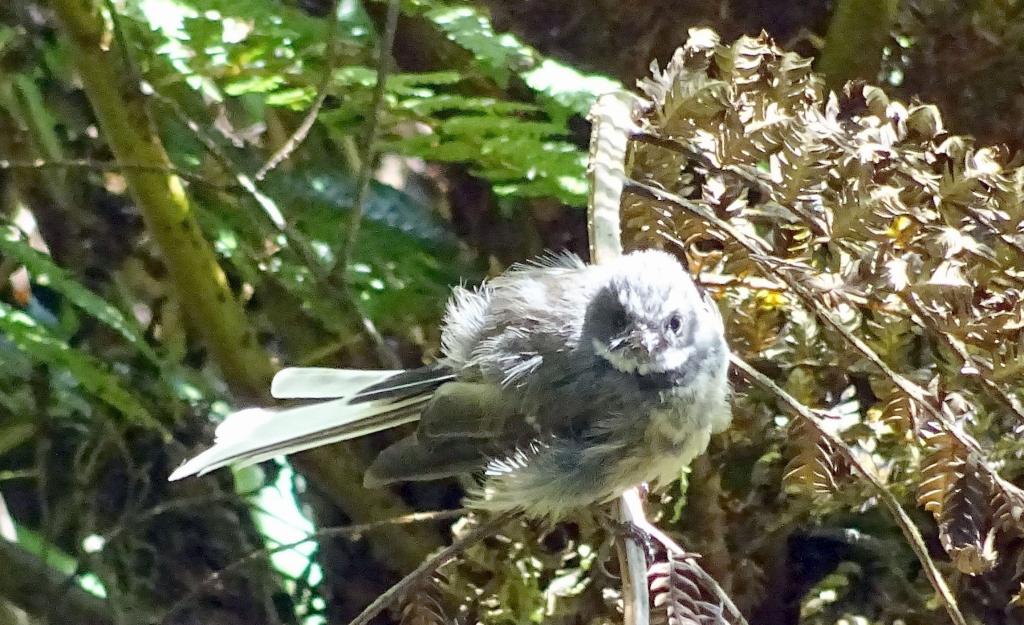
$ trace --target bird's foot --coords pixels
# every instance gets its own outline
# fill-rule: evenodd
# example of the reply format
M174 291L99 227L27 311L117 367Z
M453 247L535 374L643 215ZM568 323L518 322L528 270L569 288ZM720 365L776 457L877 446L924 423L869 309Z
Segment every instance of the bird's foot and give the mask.
M646 564L648 568L656 561L659 551L660 543L656 541L655 536L645 528L635 523L627 521L613 521L613 525L611 531L616 538L624 538L633 542L642 548L644 552Z

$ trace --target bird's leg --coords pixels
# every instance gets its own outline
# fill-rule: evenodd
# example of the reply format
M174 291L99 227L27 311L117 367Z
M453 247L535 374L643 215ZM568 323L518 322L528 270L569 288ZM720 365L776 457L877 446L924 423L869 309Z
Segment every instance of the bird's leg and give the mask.
M628 539L640 545L643 549L646 565L649 568L657 559L658 549L658 545L655 541L654 536L644 528L632 522L624 521L612 520L612 526L611 530L615 536L624 536Z
M680 556L696 557L696 554L689 553L660 529L648 520L644 508L643 502L649 492L648 484L644 483L638 488L627 492L624 496L624 502L630 509L632 521L627 523L618 522L620 532L624 532L638 543L644 546L648 557L648 565L652 562L656 554L656 543L661 545L664 549Z

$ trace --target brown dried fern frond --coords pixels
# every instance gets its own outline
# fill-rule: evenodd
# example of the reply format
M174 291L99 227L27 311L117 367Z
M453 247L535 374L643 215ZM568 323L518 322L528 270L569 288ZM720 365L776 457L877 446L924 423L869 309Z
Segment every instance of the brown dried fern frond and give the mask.
M401 609L400 625L450 625L456 622L453 618L448 618L445 606L445 597L448 580L437 571L426 577L413 589L407 595Z
M732 347L743 361L756 362L806 406L815 407L853 385L863 399L850 417L851 431L899 483L892 485L897 493L914 492L919 445L893 444L917 437L926 449L920 502L937 515L943 545L961 570L976 572L991 568L993 514L1020 492L994 471L997 465L1009 476L1024 470L1020 456L1004 454L1007 434L1024 428L1024 385L1020 385L1024 272L1024 167L1001 149L977 147L971 139L948 134L936 106L895 101L879 88L853 82L840 93L828 93L807 60L781 50L764 34L723 45L712 32L698 30L667 66L639 85L649 100L635 112L625 171L630 180L620 205L623 248L662 247L688 259L704 273L731 277L714 293L721 298ZM793 422L797 458L787 469L788 481L824 490L833 489L832 451ZM951 394L962 398L976 418L961 421L942 405ZM771 315L760 314L765 292L748 286L754 279L773 283ZM932 565L930 577L956 622L963 621ZM813 341L793 338L810 318L820 325ZM879 414L904 438L894 441L876 421ZM798 390L785 383L798 368L803 379ZM990 462L991 449L1000 450L999 463Z
M994 548L995 532L991 522L989 504L991 495L987 477L979 471L973 460L969 458L962 466L958 476L947 492L939 519L939 533L941 542L956 568L962 572L973 575L989 571L996 565L997 555Z
M896 432L901 434L918 431L919 415L918 405L903 393L896 392L892 398L886 403L881 412L881 419Z
M990 475L979 467L977 459L963 443L948 430L933 421L926 421L920 436L927 452L922 461L921 478L918 488L918 503L933 514L938 524L940 542L958 570L971 575L989 571L994 567L997 557L994 548L995 531L992 508L993 490ZM970 408L959 394L952 393L947 397L943 407L956 423L962 424L969 419Z
M927 452L922 461L921 476L917 493L918 504L939 519L945 509L947 497L962 474L968 458L968 450L948 432L930 420L922 429L922 439Z
M1015 534L1019 536L1024 536L1024 491L1003 479L997 477L993 495L992 505L995 528L1001 531Z
M789 426L789 445L796 451L784 469L783 480L784 487L788 490L800 492L807 492L814 495L831 495L839 491L839 485L850 476L849 465L828 438L824 437L816 425L800 417L794 417Z
M709 576L694 558L669 551L663 560L652 565L649 570L649 582L651 602L651 625L735 625L738 621L730 616L730 611L721 599L716 590L708 585Z

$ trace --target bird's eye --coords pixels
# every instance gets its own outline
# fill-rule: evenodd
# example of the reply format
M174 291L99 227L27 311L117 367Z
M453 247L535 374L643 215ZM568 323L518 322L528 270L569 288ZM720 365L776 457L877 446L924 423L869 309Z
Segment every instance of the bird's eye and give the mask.
M680 316L677 314L673 314L670 318L668 322L668 327L673 333L677 333L681 330L682 326L682 322Z

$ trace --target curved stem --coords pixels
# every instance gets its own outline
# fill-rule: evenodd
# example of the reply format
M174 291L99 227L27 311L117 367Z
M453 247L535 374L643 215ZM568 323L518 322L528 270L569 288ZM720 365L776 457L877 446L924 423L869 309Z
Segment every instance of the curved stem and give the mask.
M344 245L338 256L339 268L343 275L350 263L358 237L365 205L373 172L373 164L376 154L376 144L388 76L391 70L391 56L401 4L399 0L390 0L383 33L379 48L375 87L373 93L371 110L367 120L367 127L364 139L364 146L357 183L356 196L352 206L348 230Z

